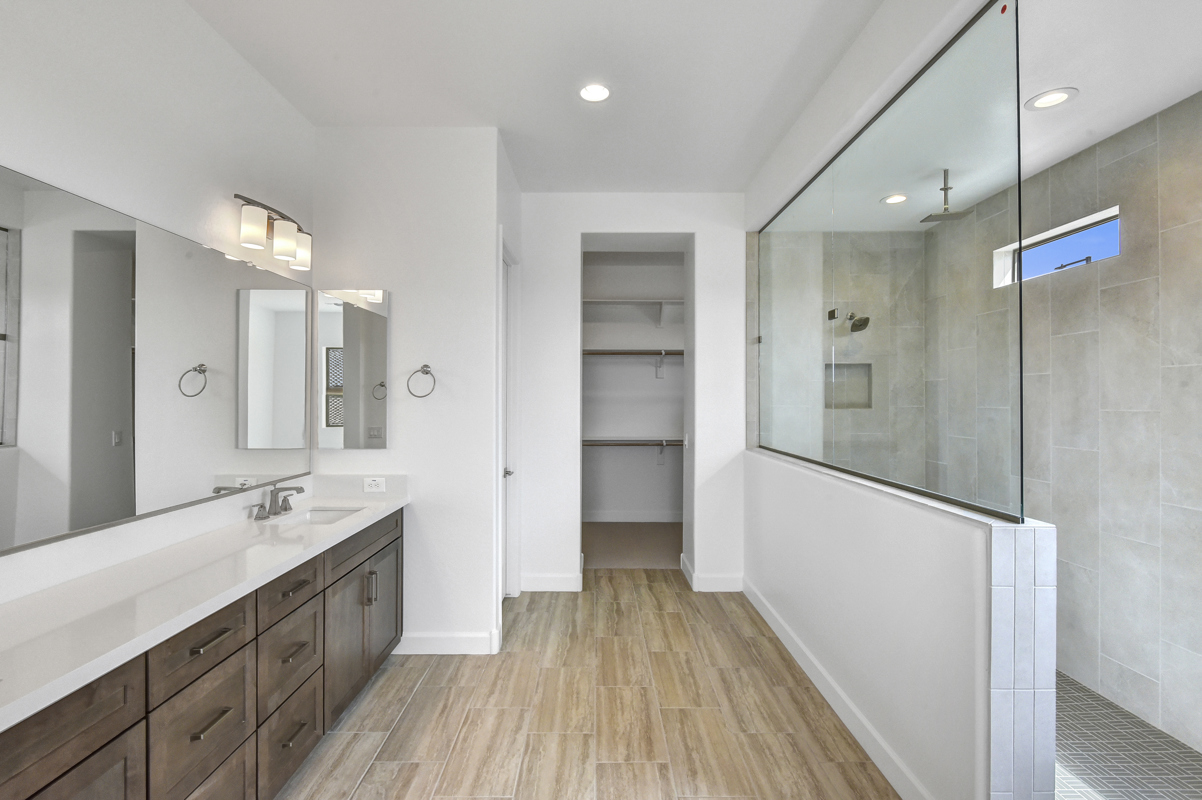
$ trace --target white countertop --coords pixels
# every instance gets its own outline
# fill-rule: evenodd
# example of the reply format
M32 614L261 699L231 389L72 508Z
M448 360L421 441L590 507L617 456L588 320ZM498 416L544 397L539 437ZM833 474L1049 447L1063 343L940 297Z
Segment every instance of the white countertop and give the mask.
M295 512L260 523L249 520L216 529L0 604L0 732L12 726L363 529L408 504L408 496L393 495L381 500L320 496L296 503ZM309 508L350 508L361 509L336 523L321 525L289 522Z

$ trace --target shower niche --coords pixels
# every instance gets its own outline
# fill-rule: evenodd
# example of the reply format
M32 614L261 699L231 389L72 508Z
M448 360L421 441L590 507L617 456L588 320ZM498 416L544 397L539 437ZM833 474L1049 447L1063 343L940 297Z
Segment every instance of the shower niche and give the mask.
M873 403L872 363L858 363L836 364L826 363L825 368L825 408L830 409L872 409Z

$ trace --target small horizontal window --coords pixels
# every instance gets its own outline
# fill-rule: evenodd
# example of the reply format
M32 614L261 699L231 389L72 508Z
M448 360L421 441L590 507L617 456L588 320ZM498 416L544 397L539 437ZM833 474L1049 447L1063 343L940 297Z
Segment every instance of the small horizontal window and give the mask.
M1121 247L1120 228L1120 206L1115 206L1025 239L994 251L993 256L993 284L996 289L1019 281L1020 270L1023 281L1084 264L1092 263L1119 255Z
M1113 257L1120 254L1120 242L1119 219L1115 218L1023 249L1021 257L1021 276L1024 280L1045 275L1052 272Z

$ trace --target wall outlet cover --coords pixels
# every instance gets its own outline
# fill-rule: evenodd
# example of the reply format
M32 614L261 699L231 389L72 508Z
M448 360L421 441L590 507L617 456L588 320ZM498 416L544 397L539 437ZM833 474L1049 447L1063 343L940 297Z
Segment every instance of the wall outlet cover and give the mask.
M249 487L254 484L254 479L249 477L242 477L240 478L236 478L235 483L240 488L245 488Z
M369 477L364 479L364 492L385 492L386 490L385 486L386 482L384 478L375 478Z
M383 439L383 427L368 427L368 439Z

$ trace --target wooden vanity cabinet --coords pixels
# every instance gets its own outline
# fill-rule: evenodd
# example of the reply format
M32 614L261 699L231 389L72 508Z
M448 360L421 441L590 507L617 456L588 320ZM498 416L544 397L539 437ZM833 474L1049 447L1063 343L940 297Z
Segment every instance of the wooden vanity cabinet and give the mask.
M147 788L146 751L146 724L144 720L90 756L36 795L34 800L145 800Z
M399 525L386 545L378 540L380 547L326 589L325 703L326 728L333 725L399 643L402 631L402 585L403 565Z
M398 512L367 527L331 548L6 731L0 731L0 800L272 800L397 646L402 635L403 515Z
M24 800L63 774L146 715L146 660L144 655L133 660L80 689L41 712L0 734L0 800Z

